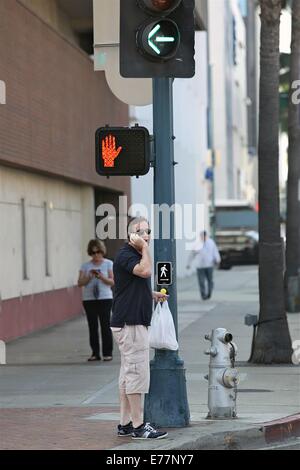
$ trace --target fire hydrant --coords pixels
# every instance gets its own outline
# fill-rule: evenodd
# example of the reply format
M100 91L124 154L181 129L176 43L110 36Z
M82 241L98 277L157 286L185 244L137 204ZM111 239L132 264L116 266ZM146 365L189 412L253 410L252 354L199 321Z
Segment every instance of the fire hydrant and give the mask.
M237 347L232 341L232 334L222 327L212 330L211 335L205 335L205 339L211 341L211 347L204 353L210 355L209 374L204 377L208 380L208 405L209 411L206 419L221 419L236 418L236 404L238 377L238 372L235 366L235 359L237 352Z

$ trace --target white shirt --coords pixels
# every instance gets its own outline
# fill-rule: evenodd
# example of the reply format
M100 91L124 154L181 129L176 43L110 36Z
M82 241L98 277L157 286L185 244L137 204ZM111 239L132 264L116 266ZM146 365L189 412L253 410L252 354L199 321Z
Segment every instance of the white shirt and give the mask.
M98 300L112 299L112 291L111 286L107 285L100 280L93 277L88 284L84 286L83 291L83 300L91 300L100 299ZM105 277L109 277L109 271L113 271L113 262L105 257L100 265L96 265L91 261L83 264L80 269L82 271L87 275L89 271L93 269L100 270ZM97 291L95 291L95 287L97 287ZM97 292L97 298L95 295Z
M214 265L220 263L221 259L219 252L215 243L211 238L207 238L204 243L201 241L196 243L194 250L196 253L195 260L196 258L197 268L207 268L214 267Z

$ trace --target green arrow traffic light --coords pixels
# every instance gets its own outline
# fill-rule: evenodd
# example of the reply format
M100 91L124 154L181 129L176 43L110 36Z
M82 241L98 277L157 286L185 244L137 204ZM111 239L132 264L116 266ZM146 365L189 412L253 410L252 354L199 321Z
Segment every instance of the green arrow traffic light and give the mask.
M144 23L140 28L137 35L137 42L141 53L159 60L168 60L175 56L180 43L180 33L177 24L172 20L168 18L164 18L160 20Z
M193 76L195 72L194 49L195 23L194 14L195 0L121 0L120 5L120 74L126 78L142 78L169 77L188 78Z
M154 41L158 43L173 42L175 41L175 37L171 36L158 36L154 37L159 30L161 29L161 25L159 24L153 28L149 34L148 39L148 43L151 48L158 54L161 54L161 52L159 48L155 45L153 41Z

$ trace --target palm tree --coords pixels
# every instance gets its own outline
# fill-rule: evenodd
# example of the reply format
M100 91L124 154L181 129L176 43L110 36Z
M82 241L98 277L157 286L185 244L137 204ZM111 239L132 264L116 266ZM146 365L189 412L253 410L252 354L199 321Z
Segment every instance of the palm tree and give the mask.
M259 136L258 154L259 160L259 275L260 309L257 333L254 341L251 362L267 364L274 363L290 363L292 354L291 341L288 328L284 302L283 265L283 247L280 234L279 187L279 148L278 144L279 130L279 36L280 18L282 5L281 0L260 0L261 16L260 83Z
M290 86L288 116L288 134L289 138L288 161L287 208L287 236L286 259L285 287L286 301L286 307L289 312L300 312L300 287L299 282L300 254L300 220L299 191L300 169L300 114L299 107L293 101L292 97L294 90L292 86L294 81L299 80L300 64L300 0L294 0L292 7L292 36L291 49L290 72Z

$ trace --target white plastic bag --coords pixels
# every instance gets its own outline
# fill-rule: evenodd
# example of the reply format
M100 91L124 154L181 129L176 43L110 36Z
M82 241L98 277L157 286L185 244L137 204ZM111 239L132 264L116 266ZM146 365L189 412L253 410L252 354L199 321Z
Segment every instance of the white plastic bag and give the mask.
M178 343L176 339L176 335L175 328L172 315L169 308L167 300L162 303L158 302L152 317L151 325L150 330L150 347L152 348L159 349L178 350Z

